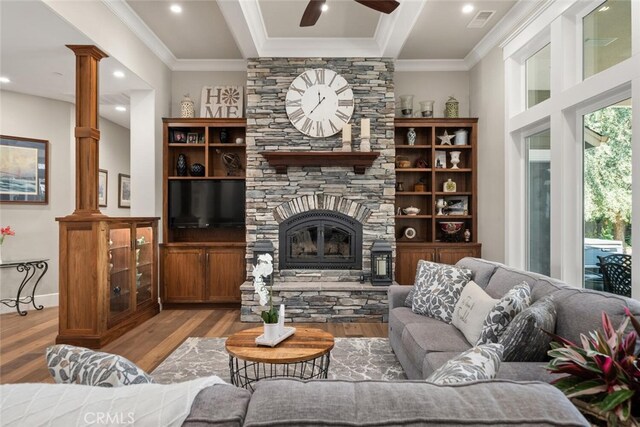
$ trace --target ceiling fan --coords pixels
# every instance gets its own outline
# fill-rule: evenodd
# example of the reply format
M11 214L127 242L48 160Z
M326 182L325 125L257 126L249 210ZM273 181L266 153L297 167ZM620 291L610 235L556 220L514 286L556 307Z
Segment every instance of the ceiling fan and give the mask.
M301 27L306 27L315 25L322 13L322 8L327 0L310 0L303 14L300 24ZM375 10L386 14L390 14L399 6L399 2L395 0L355 0L356 2Z

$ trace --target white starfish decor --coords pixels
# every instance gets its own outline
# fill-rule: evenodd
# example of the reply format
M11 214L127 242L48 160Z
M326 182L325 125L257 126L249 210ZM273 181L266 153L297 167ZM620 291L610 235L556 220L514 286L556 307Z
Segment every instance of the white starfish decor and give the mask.
M452 145L452 139L455 138L455 135L449 135L445 129L444 135L437 137L441 140L441 144L439 145Z

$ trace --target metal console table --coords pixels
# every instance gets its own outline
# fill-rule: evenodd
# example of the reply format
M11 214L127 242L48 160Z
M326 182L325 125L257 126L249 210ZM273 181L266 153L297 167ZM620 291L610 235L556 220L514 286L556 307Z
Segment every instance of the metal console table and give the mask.
M20 304L27 304L31 303L36 310L42 310L44 307L35 303L35 293L38 285L48 269L48 259L30 259L26 260L0 261L0 269L10 268L14 268L20 273L25 273L18 288L16 299L10 298L0 299L0 303L12 308L15 307L19 315L24 316L28 313L20 310ZM29 286L32 281L33 283L30 295L22 296L23 291Z

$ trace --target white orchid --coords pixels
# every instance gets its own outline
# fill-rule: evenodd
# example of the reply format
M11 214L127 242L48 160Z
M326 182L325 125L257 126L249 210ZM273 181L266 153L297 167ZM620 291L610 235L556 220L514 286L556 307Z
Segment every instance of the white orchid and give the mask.
M265 284L264 279L273 273L273 266L272 262L273 258L270 254L262 254L258 256L258 263L253 267L254 287L255 291L258 295L260 300L260 305L265 306L269 301L270 297L270 293Z

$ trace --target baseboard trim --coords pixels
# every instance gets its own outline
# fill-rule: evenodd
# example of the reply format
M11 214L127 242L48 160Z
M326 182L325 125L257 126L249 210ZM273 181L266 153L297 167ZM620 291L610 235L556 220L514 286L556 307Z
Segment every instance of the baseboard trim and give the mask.
M45 308L51 307L59 305L59 293L51 293L53 294L35 295L35 303L37 307L41 305ZM4 304L0 304L0 314L13 313L17 313L16 308L12 307L5 306ZM34 306L31 303L25 304L20 303L20 311L28 311L35 310Z

